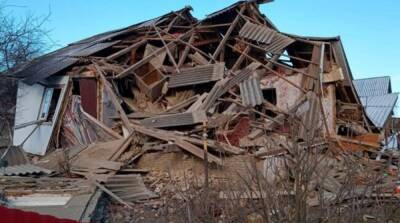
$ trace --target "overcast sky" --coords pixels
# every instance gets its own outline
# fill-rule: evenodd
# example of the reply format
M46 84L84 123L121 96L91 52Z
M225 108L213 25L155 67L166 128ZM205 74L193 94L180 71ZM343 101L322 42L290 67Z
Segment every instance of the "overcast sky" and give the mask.
M400 1L396 0L369 1L361 0L339 0L335 1L321 0L278 0L261 6L261 11L274 22L281 31L300 35L323 36L341 36L353 73L355 78L361 78L386 75L391 76L394 91L400 92L400 71L397 60L400 56ZM51 14L50 20L45 26L51 30L50 36L58 43L59 47L95 34L126 26L176 10L188 5L194 7L193 15L200 19L212 12L236 2L232 0L101 0L6 0L6 4L21 6L23 7L12 7L13 13L18 16L24 16L28 11L37 15L46 15L50 10Z

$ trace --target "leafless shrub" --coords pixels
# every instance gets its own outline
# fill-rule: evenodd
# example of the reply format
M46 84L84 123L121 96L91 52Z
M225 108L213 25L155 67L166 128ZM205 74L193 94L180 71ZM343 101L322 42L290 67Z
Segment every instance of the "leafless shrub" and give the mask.
M378 168L364 162L369 161L352 153L348 153L335 149L335 145L315 146L318 140L310 138L301 143L297 138L294 130L287 143L289 152L285 155L278 157L269 157L265 159L264 168L260 168L256 165L256 161L249 163L247 172L244 176L238 173L239 181L232 180L225 184L210 180L210 193L204 193L202 186L203 176L194 176L190 178L185 178L186 190L181 190L177 182L170 181L170 185L175 188L175 196L164 201L163 215L165 222L306 222L395 222L400 213L398 209L400 202L393 194L384 189L386 185L384 179L385 166Z

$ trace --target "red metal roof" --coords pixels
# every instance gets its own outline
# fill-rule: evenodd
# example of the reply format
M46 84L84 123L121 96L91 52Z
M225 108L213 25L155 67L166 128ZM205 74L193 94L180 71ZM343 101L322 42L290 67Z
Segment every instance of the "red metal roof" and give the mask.
M77 221L64 219L59 219L55 217L47 215L42 215L37 213L24 211L17 209L8 208L3 206L0 206L0 222L15 223L33 223L31 222L38 223L78 223Z

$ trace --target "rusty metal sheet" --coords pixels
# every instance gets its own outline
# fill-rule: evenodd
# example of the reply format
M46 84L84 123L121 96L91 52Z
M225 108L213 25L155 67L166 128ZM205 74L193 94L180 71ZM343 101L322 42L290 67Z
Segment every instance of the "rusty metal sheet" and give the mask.
M206 83L219 80L223 78L224 72L224 67L225 69L224 63L219 63L215 64L211 64L199 66L192 68L186 69L182 69L181 74L172 75L169 79L168 88L174 88L186 86L191 85Z
M251 22L247 21L240 31L239 32L239 36L242 37L259 42L265 43L266 44L270 44L274 37L277 32L276 31L265 26L255 24Z
M4 206L0 206L0 215L2 218L4 222L12 222L29 223L33 222L38 223L50 223L48 222L57 223L78 223L78 221L71 220L65 219L60 219L52 216L46 215L42 215L34 212L21 210Z
M79 80L80 93L81 97L81 105L84 111L96 118L97 118L97 80L92 78L83 78Z

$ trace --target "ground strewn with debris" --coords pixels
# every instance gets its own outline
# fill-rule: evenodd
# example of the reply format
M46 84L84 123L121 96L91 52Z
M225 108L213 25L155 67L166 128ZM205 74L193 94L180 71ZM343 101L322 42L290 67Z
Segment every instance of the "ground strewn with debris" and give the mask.
M363 85L353 83L353 77L340 38L305 37L279 32L276 26L259 11L259 4L266 1L251 1L238 2L199 20L191 16L189 7L125 28L104 33L70 44L66 47L39 58L13 71L10 75L19 78L13 141L13 145L1 150L0 186L1 202L10 209L15 208L82 222L382 222L397 221L399 214L400 195L398 164L399 153L383 143L389 136L397 137L389 108L398 99L387 90L380 97L388 97L385 109L374 109L360 93Z

